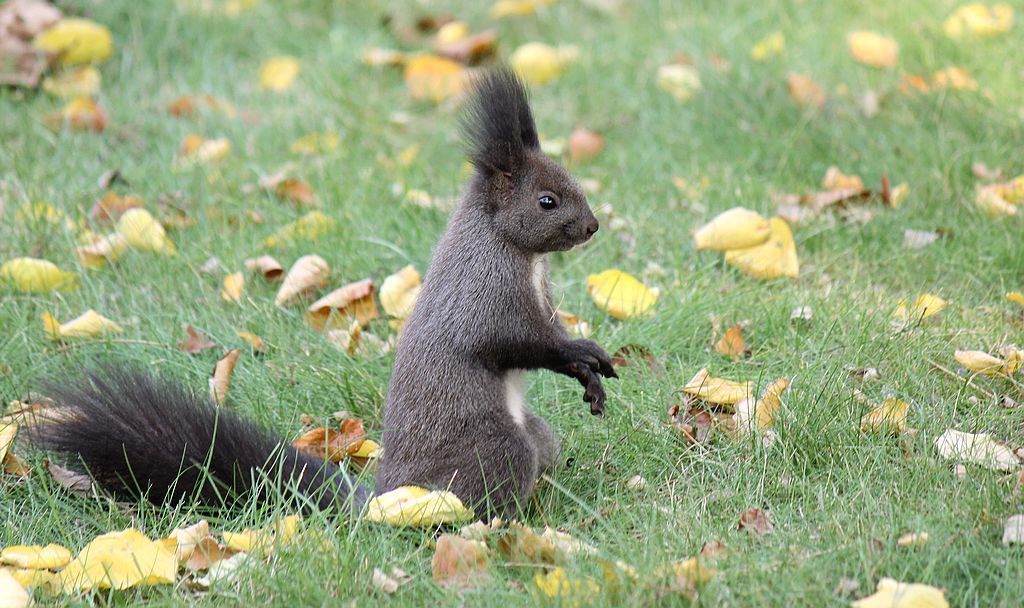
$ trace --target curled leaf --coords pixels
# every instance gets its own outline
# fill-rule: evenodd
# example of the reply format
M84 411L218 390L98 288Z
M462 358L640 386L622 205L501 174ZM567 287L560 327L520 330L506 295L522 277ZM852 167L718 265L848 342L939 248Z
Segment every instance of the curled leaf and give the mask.
M727 329L720 340L716 342L714 347L716 351L734 360L738 360L747 355L750 351L743 336L741 325L738 324Z
M115 261L124 251L128 247L128 243L124 236L118 233L112 234L98 238L90 244L76 247L74 252L80 263L88 268L96 269L104 267L108 263Z
M190 354L196 354L217 347L216 343L210 340L198 332L191 324L186 327L187 337L178 343L178 347L182 350Z
M0 563L2 563L20 568L33 569L58 569L69 563L71 559L71 554L69 550L61 545L51 544L44 546L37 545L27 546L22 545L7 547L0 554Z
M756 212L740 207L736 207L719 214L708 223L695 231L694 236L696 250L707 250L724 251L748 248L763 244L768 240L772 233L772 227L769 221Z
M826 102L827 98L825 91L818 83L811 78L807 76L795 73L788 73L786 78L787 82L787 88L790 96L797 105L806 108L815 108L819 109L823 108Z
M1021 464L1011 449L995 441L986 433L974 434L948 429L935 442L936 449L943 458L954 459L975 464L995 470L1004 471L1017 471Z
M275 305L284 306L309 293L319 289L326 285L330 270L328 263L318 255L305 255L298 259L289 270L282 283L275 297Z
M137 586L175 583L178 563L174 553L167 550L161 543L150 540L138 530L128 529L123 531L107 533L96 538L83 548L75 559L59 573L61 587L65 593L73 593L94 588L124 589Z
M220 295L226 301L234 303L238 303L241 301L245 280L243 273L239 271L225 276L223 280L223 288Z
M694 396L708 403L727 405L732 405L751 396L753 388L753 383L749 381L743 383L724 379L710 377L708 370L704 367L681 389L686 393Z
M380 289L379 295L381 306L388 315L400 320L407 319L411 313L421 288L421 279L419 274L411 264L385 279Z
M0 568L0 606L7 608L27 608L33 604L32 597L22 585L8 569Z
M56 97L67 99L82 97L93 97L99 92L101 84L101 77L99 71L90 65L81 68L64 71L45 78L42 83L43 90Z
M267 281L275 281L279 280L283 277L284 273L283 267L271 256L264 255L257 258L247 259L244 263L246 268L251 271L260 273Z
M432 578L440 587L463 589L487 584L491 578L489 567L489 557L487 545L478 540L470 540L450 534L444 534L438 540L434 555L431 560Z
M434 55L425 54L413 57L406 63L404 75L405 82L411 96L417 100L428 100L439 103L462 92L466 85L466 79L465 70L462 65L454 61Z
M364 280L344 286L329 293L312 304L308 309L307 320L313 327L319 331L354 320L363 325L376 318L379 314L374 296L376 290L372 278Z
M220 358L215 366L213 373L209 381L209 386L211 399L215 404L222 405L226 398L230 385L231 377L236 366L239 357L241 353L241 349L233 349Z
M756 278L767 280L782 277L797 278L799 274L799 264L794 240L788 224L780 218L769 219L771 232L769 238L763 244L743 249L730 250L725 253L725 261L745 273Z
M923 293L917 298L912 306L908 310L906 300L901 298L898 303L892 315L899 324L915 323L926 318L936 315L946 308L947 302L943 299L930 293Z
M315 454L319 457L334 462L340 462L346 457L359 453L365 441L365 431L361 420L348 418L344 420L339 429L316 428L309 431L293 441L292 444L295 448Z
M610 269L597 274L587 276L587 289L590 296L598 307L617 319L626 319L635 317L645 314L655 303L659 295L659 290L650 288L631 275L616 269Z
M66 338L90 338L106 334L123 333L123 328L115 322L101 315L94 310L90 309L78 317L62 324L57 321L50 313L44 312L42 316L44 328L50 337L55 340Z
M262 242L267 247L275 247L299 241L308 241L313 240L334 229L336 221L319 211L312 211L293 222L284 226Z
M231 153L231 142L225 138L215 139L208 139L196 134L187 134L178 148L178 155L174 165L178 168L184 168L194 165L203 165L223 160Z

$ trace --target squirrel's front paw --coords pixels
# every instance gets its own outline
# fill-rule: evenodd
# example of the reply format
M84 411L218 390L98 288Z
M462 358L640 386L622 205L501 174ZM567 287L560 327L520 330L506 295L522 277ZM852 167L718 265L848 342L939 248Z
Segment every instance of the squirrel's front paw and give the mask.
M574 361L556 370L578 380L585 389L583 399L590 404L591 414L600 416L604 414L606 397L601 378L586 361Z
M584 363L592 370L607 378L618 378L610 357L599 344L591 340L583 339L573 341L573 347L578 353L575 359Z

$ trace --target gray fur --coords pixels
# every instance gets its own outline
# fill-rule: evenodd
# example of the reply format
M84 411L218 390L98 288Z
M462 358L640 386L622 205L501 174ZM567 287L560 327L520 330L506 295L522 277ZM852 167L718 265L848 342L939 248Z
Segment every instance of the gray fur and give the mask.
M497 70L484 77L473 93L468 121L492 120L492 124L466 126L469 137L491 137L506 142L500 147L470 140L476 170L436 249L415 307L402 331L384 412L384 454L376 481L377 494L408 484L451 490L470 507L496 515L509 515L530 496L537 478L557 458L558 441L548 424L523 404L520 421L507 404L510 380L524 370L546 368L577 378L586 389L585 396L594 414L603 414L604 394L600 378L616 376L608 355L592 340L573 340L559 323L551 298L545 254L584 243L598 228L578 181L540 151L535 139L520 135L535 133L522 84L508 70ZM501 163L486 161L484 150L513 149L517 153L500 157ZM542 209L537 200L545 194L559 200L554 210ZM494 113L495 108L514 113L513 118Z

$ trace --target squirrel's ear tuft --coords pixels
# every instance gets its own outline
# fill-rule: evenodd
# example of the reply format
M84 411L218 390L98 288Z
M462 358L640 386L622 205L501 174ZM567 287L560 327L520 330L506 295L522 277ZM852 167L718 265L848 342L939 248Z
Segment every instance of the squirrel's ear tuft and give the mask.
M469 159L479 169L486 172L514 173L525 163L526 151L541 147L530 108L526 88L520 78L509 68L504 66L488 70L473 81L461 122L462 129L469 148Z

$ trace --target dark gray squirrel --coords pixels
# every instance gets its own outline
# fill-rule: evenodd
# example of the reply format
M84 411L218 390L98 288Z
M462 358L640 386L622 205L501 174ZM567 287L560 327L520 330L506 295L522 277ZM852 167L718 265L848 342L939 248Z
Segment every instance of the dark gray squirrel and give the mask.
M170 504L192 499L218 507L261 493L279 492L308 508L360 511L370 498L406 484L451 491L479 515L513 516L530 496L539 477L558 458L558 440L549 425L525 404L525 371L546 368L579 380L592 414L603 415L606 399L601 377L617 377L609 356L595 341L572 338L562 326L552 301L545 253L571 249L587 241L599 228L580 185L565 169L542 152L523 82L507 67L497 67L474 79L461 123L475 171L435 251L416 304L401 333L383 415L382 455L373 490L354 481L340 467L298 450L240 417L166 380L130 366L107 366L87 372L84 378L52 382L45 391L66 413L31 430L36 445L67 456L69 463L90 473L99 486L114 493Z

